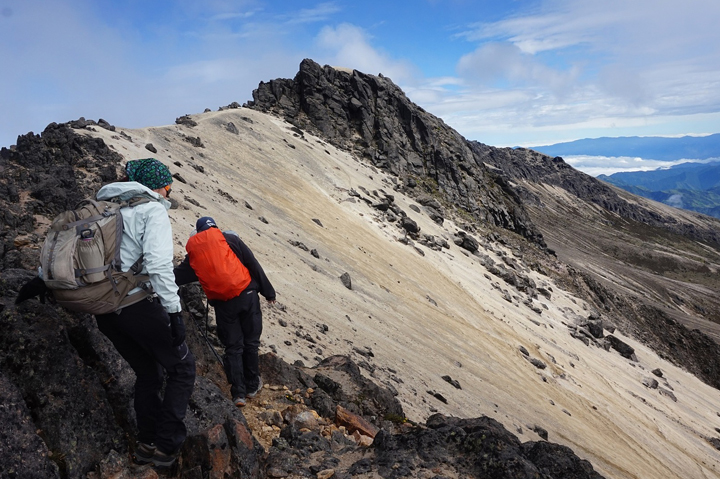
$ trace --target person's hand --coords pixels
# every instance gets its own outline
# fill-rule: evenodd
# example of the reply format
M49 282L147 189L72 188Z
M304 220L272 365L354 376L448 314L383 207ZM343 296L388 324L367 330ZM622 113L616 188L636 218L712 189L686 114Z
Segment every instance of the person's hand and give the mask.
M45 302L45 298L48 292L48 288L40 276L36 276L36 277L24 284L21 288L15 301L15 304L19 304L27 300L36 296L39 296L40 301L43 305Z
M184 323L181 311L176 313L169 313L172 341L172 345L175 347L179 346L185 341L186 337L186 332Z

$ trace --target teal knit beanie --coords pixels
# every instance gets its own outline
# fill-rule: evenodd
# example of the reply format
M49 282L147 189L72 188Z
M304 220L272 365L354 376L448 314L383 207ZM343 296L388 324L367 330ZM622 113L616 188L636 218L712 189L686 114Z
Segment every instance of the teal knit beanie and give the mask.
M126 168L126 172L127 176L130 181L135 181L143 185L152 190L158 189L170 184L173 182L172 176L168 167L155 158L146 158L144 159L132 160L127 163Z

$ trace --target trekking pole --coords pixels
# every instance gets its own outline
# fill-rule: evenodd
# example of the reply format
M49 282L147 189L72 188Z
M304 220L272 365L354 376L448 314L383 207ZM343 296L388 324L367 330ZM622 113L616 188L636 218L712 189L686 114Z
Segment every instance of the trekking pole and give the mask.
M191 314L193 321L201 335L204 339L206 343L209 348L213 353L218 360L221 365L223 365L222 359L210 342L207 332L207 328L209 311L209 305L206 305L205 315L206 321L206 329L204 332L195 319L195 316Z

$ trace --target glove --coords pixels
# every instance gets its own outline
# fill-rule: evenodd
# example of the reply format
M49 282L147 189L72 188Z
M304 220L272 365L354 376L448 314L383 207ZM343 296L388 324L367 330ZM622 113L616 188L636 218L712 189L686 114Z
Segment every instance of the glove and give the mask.
M172 345L175 347L180 346L185 340L186 336L186 332L184 323L181 311L176 313L169 313L170 320L170 324L172 340Z
M23 285L19 291L18 295L15 301L16 305L36 296L39 296L40 301L43 305L45 302L45 298L48 292L48 288L40 276L37 276Z

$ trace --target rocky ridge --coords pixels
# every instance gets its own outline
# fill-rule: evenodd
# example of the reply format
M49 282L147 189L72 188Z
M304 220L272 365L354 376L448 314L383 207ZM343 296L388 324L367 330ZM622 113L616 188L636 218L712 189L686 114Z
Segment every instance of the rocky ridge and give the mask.
M573 266L571 273L546 254L523 247L533 267L556 278L676 364L683 366L718 388L720 360L715 342L720 338L720 301L716 296L720 241L720 222L709 217L656 208L573 168L558 157L553 158L528 149L497 148L467 140L439 119L412 102L389 78L322 66L306 58L294 79L278 79L260 83L247 107L276 114L302 129L317 133L340 148L345 148L398 178L397 189L417 198L439 222L445 215L472 215L480 225L493 225L528 238L542 249L551 237L551 254L558 252L562 261ZM677 278L668 271L690 271L681 278L685 285L678 289ZM633 278L620 286L609 278ZM701 252L696 251L695 241L708 246ZM491 231L485 234L493 241L500 236ZM604 257L614 259L586 267ZM509 236L506 241L522 244Z
M485 475L519 478L600 478L587 460L581 460L569 448L542 440L523 443L493 418L459 419L436 414L424 424L409 423L392 389L380 387L362 375L358 366L346 356L330 356L312 368L287 364L271 352L262 357L262 374L268 385L247 411L253 424L230 402L222 369L211 349L219 345L212 328L203 333L204 299L198 286L183 287L182 295L188 328L188 344L197 358L198 376L186 420L189 435L176 468L163 474L172 477L348 477L370 473L385 478ZM50 125L42 134L19 137L17 147L0 151L0 184L6 194L2 196L0 310L0 423L3 431L0 442L2 478L155 478L158 473L146 467L133 467L128 460L134 444L132 397L133 373L98 329L92 316L70 313L45 302L29 301L15 308L12 304L18 288L32 277L38 258L38 245L47 220L93 192L103 183L117 179L123 158L101 142L75 133L73 129L95 128L96 123L83 121ZM456 239L470 251L476 246L467 234ZM376 205L385 201L389 212L392 202L388 194L380 201L365 199ZM409 234L418 239L417 228L405 227ZM357 349L369 361L373 352ZM178 173L174 178L186 183Z

